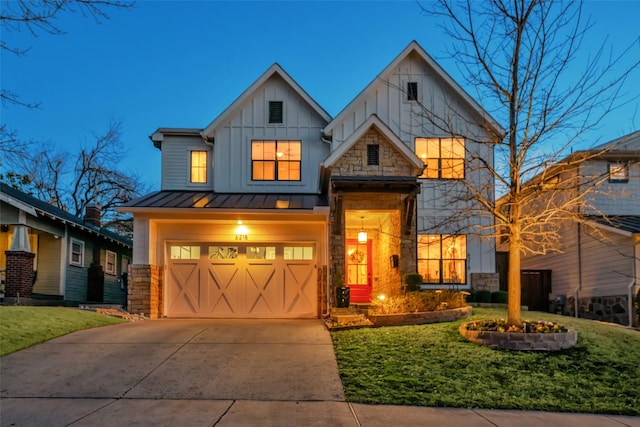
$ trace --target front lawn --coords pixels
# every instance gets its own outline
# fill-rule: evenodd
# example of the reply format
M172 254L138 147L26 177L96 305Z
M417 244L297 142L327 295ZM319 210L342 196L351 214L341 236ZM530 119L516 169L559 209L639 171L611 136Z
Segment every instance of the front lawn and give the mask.
M506 318L506 310L474 308L474 315L468 319L448 323L339 331L331 332L340 374L348 401L360 403L498 409L509 409L640 415L640 332L587 320L536 312L523 312L523 320L553 320L577 330L579 339L576 347L556 353L500 351L468 342L458 332L458 326L467 321L485 318Z
M0 306L0 356L8 354L57 337L79 330L125 322L125 320L93 312L70 308L56 307L10 306Z

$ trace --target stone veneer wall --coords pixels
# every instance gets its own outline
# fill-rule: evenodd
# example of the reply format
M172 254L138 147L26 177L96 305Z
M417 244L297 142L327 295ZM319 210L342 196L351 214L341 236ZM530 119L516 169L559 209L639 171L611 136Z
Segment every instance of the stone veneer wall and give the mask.
M136 314L146 314L152 319L156 319L164 315L163 299L163 282L162 268L154 265L138 264L131 264L129 268L128 308L131 313Z
M628 300L628 296L624 295L618 295L616 296L606 296L578 298L578 317L587 319L596 320L623 325L629 325ZM566 313L571 316L575 316L575 297L572 296L567 298L567 303L565 309Z

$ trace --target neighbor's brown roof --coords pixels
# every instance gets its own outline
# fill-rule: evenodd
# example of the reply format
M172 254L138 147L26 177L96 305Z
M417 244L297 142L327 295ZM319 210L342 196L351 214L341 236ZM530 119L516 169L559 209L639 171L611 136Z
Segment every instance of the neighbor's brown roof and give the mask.
M316 207L329 206L326 197L310 194L290 194L216 193L209 191L157 191L122 205L122 207L169 208L192 208L215 209L306 209L310 210Z

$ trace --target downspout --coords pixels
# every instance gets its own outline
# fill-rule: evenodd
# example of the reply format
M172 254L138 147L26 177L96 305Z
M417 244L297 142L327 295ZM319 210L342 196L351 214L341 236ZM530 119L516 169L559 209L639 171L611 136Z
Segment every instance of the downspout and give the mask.
M322 312L323 317L328 317L330 312L331 286L331 273L329 260L330 260L330 229L329 231L330 212L326 212L325 231L325 261L327 268L327 274L325 286L326 302L326 309Z

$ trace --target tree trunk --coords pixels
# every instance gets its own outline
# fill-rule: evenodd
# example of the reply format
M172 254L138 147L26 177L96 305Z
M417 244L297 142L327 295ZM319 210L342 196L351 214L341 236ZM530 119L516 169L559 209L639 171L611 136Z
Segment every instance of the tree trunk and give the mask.
M508 310L506 323L509 325L516 325L520 326L522 324L521 315L521 277L520 273L521 267L521 249L518 238L514 239L510 239L509 244L508 284Z

